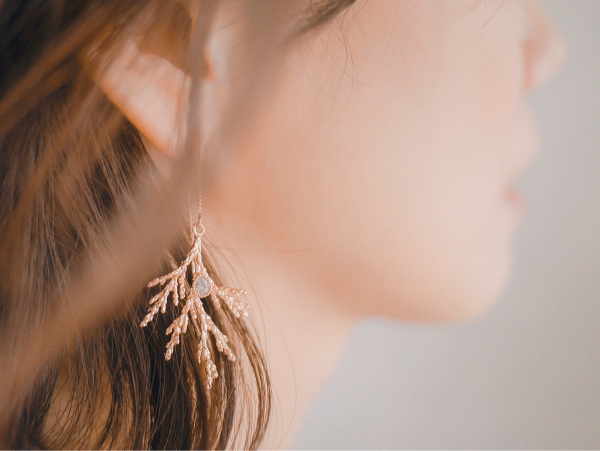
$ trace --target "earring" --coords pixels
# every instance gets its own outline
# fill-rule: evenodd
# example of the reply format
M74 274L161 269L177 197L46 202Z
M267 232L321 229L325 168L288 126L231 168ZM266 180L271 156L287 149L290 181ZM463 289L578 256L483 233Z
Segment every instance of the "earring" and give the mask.
M178 306L180 302L185 303L180 314L166 330L166 335L172 335L166 347L165 360L170 360L175 346L180 343L180 338L187 330L190 318L200 320L200 338L197 355L198 361L205 367L205 389L210 390L213 381L218 375L216 366L212 359L208 341L210 331L214 337L218 351L226 354L230 361L235 361L235 356L228 345L228 338L215 324L210 316L206 312L203 305L203 300L211 299L215 308L222 309L222 302L237 317L248 315L248 304L238 299L238 296L247 294L246 290L219 286L211 278L202 262L201 245L201 240L205 230L202 224L201 203L201 197L198 196L198 218L196 222L192 222L190 213L190 218L193 241L191 248L186 257L177 268L169 273L155 279L148 283L149 288L159 285L164 286L160 292L150 299L148 312L139 326L144 327L155 317L159 310L165 314L169 296L171 296L173 305ZM191 286L187 286L187 274L191 270Z

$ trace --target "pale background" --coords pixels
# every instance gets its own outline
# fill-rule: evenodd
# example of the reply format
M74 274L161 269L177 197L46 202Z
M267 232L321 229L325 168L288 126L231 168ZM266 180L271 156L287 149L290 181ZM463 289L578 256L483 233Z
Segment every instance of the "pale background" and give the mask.
M515 261L511 280L498 304L476 323L459 326L419 326L375 319L363 322L352 337L333 376L317 398L293 447L318 449L459 448L600 448L600 0L541 0L549 14L564 33L570 51L563 71L531 100L542 137L542 150L536 164L518 181L529 202L529 212L515 239Z

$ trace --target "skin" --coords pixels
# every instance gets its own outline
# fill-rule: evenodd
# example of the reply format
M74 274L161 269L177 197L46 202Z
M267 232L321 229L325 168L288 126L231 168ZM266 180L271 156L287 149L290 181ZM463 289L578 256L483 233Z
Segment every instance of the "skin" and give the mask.
M299 425L306 407L331 370L356 321L372 314L405 321L436 322L473 320L487 310L498 298L510 274L512 237L523 215L523 204L510 200L509 189L514 180L530 166L539 149L539 137L526 97L555 74L565 56L564 40L535 0L360 0L346 14L291 50L268 100L258 106L226 165L217 165L214 153L204 156L203 171L212 171L214 183L203 195L204 222L208 233L235 254L234 268L247 278L252 313L265 344L280 412L266 443L267 447L287 446ZM173 120L159 112L172 110L173 89L148 96L159 104L151 109L140 96L134 99L117 89L131 76L117 71L98 82L140 129L161 166L169 159L168 132L156 137L156 130ZM216 27L206 55L212 67L203 102L203 117L214 117L228 89L228 52L221 50L228 37ZM235 8L222 10L216 23L231 23ZM182 75L174 68L161 80L166 83ZM161 90L156 80L148 89ZM215 126L208 119L205 133Z

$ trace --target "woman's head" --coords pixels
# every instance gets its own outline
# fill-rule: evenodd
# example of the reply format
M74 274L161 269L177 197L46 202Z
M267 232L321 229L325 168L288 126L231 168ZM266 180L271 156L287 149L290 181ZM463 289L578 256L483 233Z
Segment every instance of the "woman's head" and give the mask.
M0 124L5 178L1 211L3 259L3 312L33 309L20 301L23 291L37 299L36 307L45 312L47 298L60 298L65 282L79 267L71 263L91 261L112 218L132 214L136 175L148 177L146 151L167 175L182 155L180 133L199 128L205 142L202 171L204 224L209 232L223 237L245 262L321 290L329 305L320 306L353 318L374 314L413 320L443 320L473 317L495 300L509 271L511 238L519 216L505 199L508 187L533 159L538 139L526 102L527 92L545 81L561 63L563 43L534 0L302 0L162 1L143 5L118 1L89 3L100 13L70 35L60 50L65 58L43 57L48 44L61 43L63 28L73 30L85 8L73 2L39 15L24 2L3 5L2 24L19 39L5 37L1 49L14 66L0 82ZM144 313L146 293L136 292L126 322L111 318L106 327L116 336L108 344L101 333L93 337L97 353L80 364L101 373L106 363L113 374L113 390L134 390L119 407L146 421L142 445L188 446L192 443L223 445L230 432L235 396L211 404L198 392L193 350L180 363L194 383L179 380L161 361L166 340L150 330L151 339L134 328ZM259 351L244 325L223 316L224 329L250 357L262 404L267 402L268 377ZM201 78L199 104L200 121L191 125L178 113ZM176 390L180 398L201 399L200 413L190 404L173 417L173 406L164 402L167 390ZM233 392L239 374L229 367L219 367L221 395ZM208 435L201 441L169 442L173 430L190 437L200 423ZM41 23L46 37L30 36L23 27L29 21ZM151 421L157 414L179 419L187 428ZM116 343L135 344L136 353L111 353ZM264 406L258 416L254 446L269 410ZM152 402L142 403L140 393L152 386ZM21 421L44 422L45 416L30 414ZM83 376L75 381L89 395L91 391ZM136 376L121 386L116 380L127 373ZM19 274L20 281L8 284L6 274ZM41 89L25 84L37 76ZM43 392L52 394L51 376ZM59 162L57 173L45 160ZM201 422L204 413L211 413L211 422ZM268 252L243 254L248 248ZM103 67L97 56L109 55ZM185 242L172 258L185 251ZM131 366L142 357L145 365ZM45 201L36 201L36 189Z

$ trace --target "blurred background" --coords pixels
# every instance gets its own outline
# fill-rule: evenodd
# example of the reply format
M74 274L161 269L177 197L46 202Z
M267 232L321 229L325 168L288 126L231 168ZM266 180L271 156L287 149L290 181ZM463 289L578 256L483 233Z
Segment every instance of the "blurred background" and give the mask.
M600 0L539 0L565 35L569 55L561 73L530 99L542 136L541 152L534 166L519 179L518 187L528 199L528 213L515 239L513 272L507 288L496 306L476 322L458 325L419 325L376 319L365 321L356 329L334 374L316 399L292 448L300 449L465 448L600 448Z

